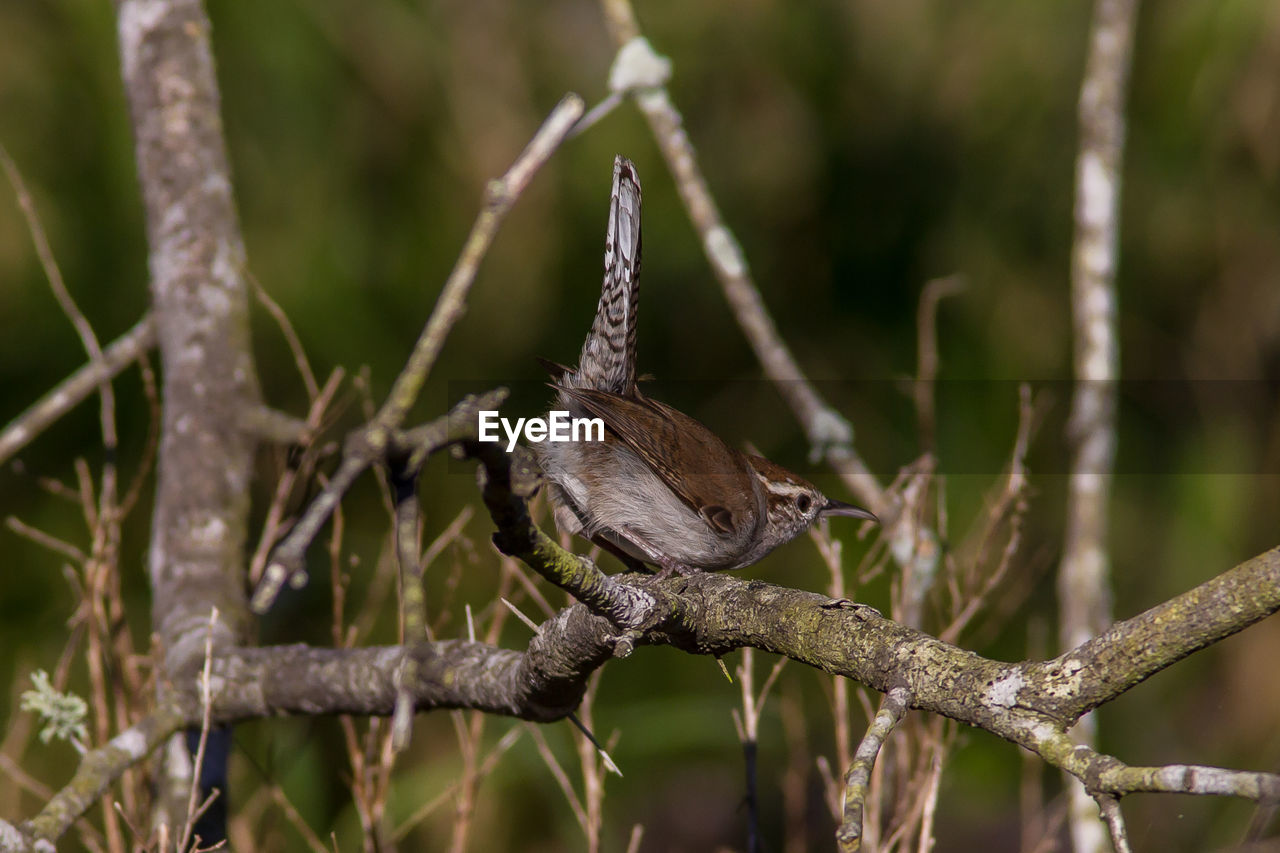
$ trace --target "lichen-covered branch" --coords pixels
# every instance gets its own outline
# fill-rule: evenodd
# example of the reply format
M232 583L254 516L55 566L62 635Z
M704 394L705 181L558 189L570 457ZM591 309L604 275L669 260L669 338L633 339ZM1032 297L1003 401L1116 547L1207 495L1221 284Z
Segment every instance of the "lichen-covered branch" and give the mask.
M837 833L837 842L842 853L853 853L861 848L864 806L870 783L871 774L882 746L904 715L910 701L910 693L904 688L892 688L885 696L880 708L859 745L846 774L843 819Z
M36 842L53 842L69 829L71 825L103 796L109 787L123 772L143 759L187 722L187 718L176 704L162 704L157 710L104 745L85 754L72 780L49 801L37 816L17 827L18 837L0 838L0 851L41 849Z
M1280 800L1280 775L1209 767L1134 767L1071 741L1066 732L1079 714L1142 680L1130 668L1146 675L1280 608L1280 549L1268 552L1173 600L1119 624L1084 647L1053 661L1009 663L990 660L885 618L868 606L730 575L706 573L659 582L607 575L526 529L518 509L493 500L503 542L538 572L569 589L579 582L592 605L576 604L542 624L524 652L460 640L360 649L325 649L303 646L233 649L213 657L214 723L285 714L392 714L401 685L411 696L415 709L467 708L543 722L560 719L578 707L591 673L619 654L619 646L670 645L691 653L719 655L747 646L772 652L886 692L906 690L908 705L977 726L1028 749L1082 781L1087 790L1119 797L1140 791L1232 795L1268 802ZM182 715L169 729L200 720L199 676L193 672L175 698ZM1191 640L1176 640L1184 626L1172 617L1191 608L1207 613ZM410 685L397 681L397 670L406 654L415 659L416 676ZM1150 642L1165 650L1145 659L1125 651ZM1242 609L1240 596L1246 588L1254 589L1259 603ZM70 800L88 807L92 799Z
M1052 701L1053 712L1067 718L1076 717L1115 698L1148 677L1191 654L1241 630L1280 610L1280 547L1254 557L1187 592L1127 620L1118 623L1099 636L1041 666L1054 671L1073 685L1069 693Z

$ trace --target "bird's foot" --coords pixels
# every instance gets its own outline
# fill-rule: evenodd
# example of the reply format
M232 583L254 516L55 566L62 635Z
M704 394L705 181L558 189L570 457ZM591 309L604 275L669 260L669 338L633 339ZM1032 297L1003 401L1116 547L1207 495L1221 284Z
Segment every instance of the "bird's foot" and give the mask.
M663 558L658 561L661 568L653 577L651 583L657 583L663 581L675 574L677 574L682 577L688 577L696 573L697 570L692 569L669 559Z

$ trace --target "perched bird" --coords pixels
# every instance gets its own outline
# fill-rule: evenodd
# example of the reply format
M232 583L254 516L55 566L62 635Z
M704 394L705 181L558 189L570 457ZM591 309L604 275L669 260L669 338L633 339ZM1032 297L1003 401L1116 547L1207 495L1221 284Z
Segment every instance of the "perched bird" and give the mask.
M597 313L575 369L543 360L553 379L557 407L575 417L600 418L605 426L603 441L544 442L535 446L559 529L596 542L634 567L643 562L661 567L660 576L693 571L733 570L749 566L802 532L820 517L839 516L877 520L871 512L824 496L813 484L771 461L733 449L699 421L641 393L636 382L636 326L641 249L641 189L633 163L619 155L615 161L605 251L605 273Z

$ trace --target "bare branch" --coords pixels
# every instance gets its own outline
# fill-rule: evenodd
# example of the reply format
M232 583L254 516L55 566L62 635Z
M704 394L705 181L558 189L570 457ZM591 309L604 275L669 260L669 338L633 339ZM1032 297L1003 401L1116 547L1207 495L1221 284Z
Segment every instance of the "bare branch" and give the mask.
M73 326L92 364L101 396L100 419L104 447L109 457L113 456L118 444L115 425L115 399L110 379L112 375L106 364L101 346L92 327L73 299L65 284L31 197L16 166L4 147L0 144L0 161L14 189L34 242L40 262L56 299Z
M415 401L448 334L465 311L465 301L479 267L501 223L538 169L545 164L567 135L583 112L583 101L576 95L566 94L507 172L487 186L485 203L477 217L453 269L405 365L380 409L366 426L348 438L343 463L324 492L311 505L284 543L277 548L253 597L252 608L260 614L270 607L286 581L295 586L305 585L307 578L302 558L308 546L356 478L375 461L382 461L394 443L413 444L416 437L410 432L401 437L398 433L405 417ZM409 464L419 463L427 449L417 451Z
M227 647L242 637L248 620L243 587L243 560L250 506L250 482L256 441L239 427L243 413L259 405L260 397L250 342L248 288L243 278L244 248L233 200L207 16L197 0L121 0L117 4L117 32L123 80L133 122L137 171L146 218L152 303L162 367L164 415L149 560L154 628L163 639L169 671L200 667L210 605L221 612L214 646ZM185 786L173 805L185 800Z
M1109 831L1113 850L1117 853L1131 853L1131 848L1128 841L1127 832L1118 800L1114 796L1099 794L1094 797Z
M1101 683L1131 686L1139 681L1127 667L1151 668L1156 660L1133 654L1128 642L1166 649L1165 665L1185 655L1166 653L1177 642L1185 654L1195 649L1178 637L1189 628L1201 647L1257 620L1244 598L1263 598L1272 612L1280 609L1280 548L1230 570L1202 587L1121 624L1070 655L1053 661L1010 664L991 661L884 618L870 608L811 593L720 574L704 573L632 589L652 601L651 627L622 635L636 644L667 644L691 653L718 655L748 645L859 681L882 692L905 689L910 698L905 704L978 726L1025 747L1084 782L1088 790L1120 796L1142 790L1240 796L1263 802L1280 801L1280 775L1195 766L1135 767L1071 742L1066 729L1101 694L1078 675L1085 668ZM220 723L290 713L391 715L400 688L409 689L416 709L467 708L543 722L564 718L580 704L590 674L616 655L617 625L577 604L540 626L524 653L461 640L363 649L323 649L300 646L237 649L212 659L213 719ZM171 704L111 743L131 746L126 756L90 751L72 785L45 808L63 815L48 831L57 835L98 796L80 796L86 774L99 793L110 782L101 769L105 762L112 779L177 727L200 720L199 676L178 684L185 714ZM556 578L559 564L539 545L527 554L529 565ZM396 675L406 653L415 656L418 682L406 686ZM1217 614L1196 625L1168 615L1196 609ZM591 607L612 615L617 602L600 592ZM1108 688L1106 698L1115 698L1125 687ZM625 577L611 581L619 587L632 587Z
M506 390L498 389L476 397L469 396L459 403L447 414L413 430L391 433L379 428L376 422L349 435L345 444L342 462L323 489L312 501L286 537L272 550L270 561L254 594L251 606L255 612L262 613L269 608L286 582L299 586L305 583L305 553L358 477L374 463L386 460L389 451L401 455L423 455L476 434L477 412L483 409L495 409L506 395Z
M855 752L854 758L846 774L843 819L836 835L840 849L846 853L859 850L861 846L864 803L869 789L871 772L883 743L902 718L911 700L910 692L904 687L895 687L885 695L880 708Z
M582 114L584 107L581 97L569 93L560 102L507 172L487 187L485 204L473 226L471 232L403 371L397 378L377 418L385 430L398 428L414 402L449 332L465 311L465 300L478 269L501 223L534 175L558 148Z
M56 840L82 815L100 799L111 784L127 769L143 759L186 722L186 717L173 704L163 704L150 715L119 734L106 744L85 754L72 780L48 802L37 817L23 823L20 828L28 843Z
M99 388L104 381L114 377L140 358L155 345L155 330L152 315L148 314L102 352L102 361L91 361L61 382L0 431L0 464L4 463L55 422Z

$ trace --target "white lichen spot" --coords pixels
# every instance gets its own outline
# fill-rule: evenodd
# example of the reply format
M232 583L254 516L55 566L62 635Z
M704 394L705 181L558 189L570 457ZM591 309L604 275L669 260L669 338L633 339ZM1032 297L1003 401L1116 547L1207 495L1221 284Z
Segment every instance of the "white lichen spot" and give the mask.
M1018 694L1025 683L1021 670L1014 669L997 679L986 691L984 697L984 704L997 707L1006 708L1015 707Z
M190 536L194 544L206 547L212 547L220 544L225 537L228 525L220 518L214 516L204 523L195 525L190 532Z
M1043 744L1048 742L1057 736L1058 732L1056 728L1051 724L1045 721L1038 721L1030 725L1029 730L1035 742Z
M635 37L620 49L611 68L609 76L609 87L612 92L623 93L636 89L654 88L663 86L671 76L671 64L670 60L656 53L644 37Z
M1097 151L1087 151L1081 156L1079 173L1080 187L1081 215L1085 224L1094 228L1102 227L1111 219L1114 206L1114 182Z
M809 436L812 449L809 461L815 465L821 458L821 454L834 447L845 447L851 444L854 437L853 428L847 420L831 409L823 408L816 412L809 426Z
M192 756L185 744L185 738L175 737L168 740L165 751L166 774L172 779L190 779L192 775Z
M1087 315L1096 319L1105 319L1113 313L1113 308L1108 289L1101 287L1089 289L1084 302L1084 309Z
M1090 352L1083 366L1083 380L1101 380L1114 379L1108 348L1104 346L1095 346ZM1101 329L1091 326L1091 336L1096 341L1108 334ZM1106 323L1099 323L1104 327Z
M231 189L229 182L225 174L220 171L210 171L203 180L201 188L206 193L213 195L230 195Z
M188 415L181 415L174 424L174 429L176 433L184 435L190 432L192 424L192 418Z
M204 362L205 352L204 347L199 344L193 343L181 348L177 354L177 359L180 364L195 364Z
M126 81L134 76L141 51L141 44L146 35L158 25L168 8L168 4L162 0L133 0L119 4L118 31Z
M20 850L25 842L23 837L16 827L4 820L0 818L0 850ZM50 843L50 849L54 848Z
M138 760L145 756L147 747L145 739L141 732L132 729L123 732L111 741L112 746L125 752L131 759Z
M224 317L231 311L231 303L227 291L228 281L220 277L225 272L218 269L218 261L215 257L213 276L224 286L214 287L201 287L201 296L206 318Z
M224 287L232 289L237 286L239 279L239 272L241 265L239 255L232 247L225 242L221 242L217 245L214 255L211 271L212 277Z
M1045 693L1054 698L1066 698L1078 694L1085 664L1076 657L1068 657L1061 662L1055 677L1048 679L1044 686Z
M708 232L705 241L705 248L714 265L724 270L726 274L732 277L741 277L745 271L745 264L742 258L741 250L726 228L722 226L716 226Z
M161 229L163 233L173 234L184 229L188 220L186 208L180 202L170 205L164 209L161 219Z

